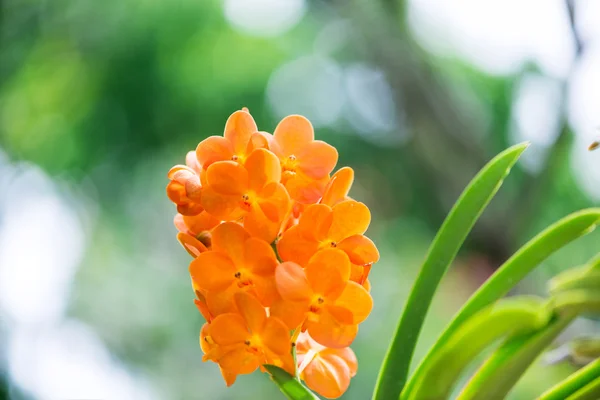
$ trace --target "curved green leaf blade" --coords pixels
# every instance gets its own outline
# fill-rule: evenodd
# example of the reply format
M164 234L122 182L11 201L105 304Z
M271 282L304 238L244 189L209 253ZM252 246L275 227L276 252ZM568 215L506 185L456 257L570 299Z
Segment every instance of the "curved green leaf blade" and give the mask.
M600 377L600 359L597 359L574 373L564 380L548 390L541 395L537 400L563 400L575 393L582 388L587 385L595 379Z
M566 400L598 400L600 397L600 377L597 378L584 387L579 390L572 395L566 398Z
M264 365L265 369L269 372L271 378L279 388L288 400L319 400L319 398L292 376L284 370L274 365Z
M596 314L600 313L600 292L598 289L592 290L579 289L566 292L562 292L552 297L553 305L557 312L563 314Z
M460 310L426 355L406 386L405 391L409 394L415 381L418 380L432 357L458 328L465 321L480 310L503 296L539 264L553 253L579 237L593 231L600 222L600 208L592 208L571 214L552 225L532 239L500 267L475 293Z
M456 400L484 400L505 398L516 383L535 360L573 320L575 316L565 316L553 320L543 329L528 335L516 337L509 339L494 352L479 369L463 389Z
M438 232L430 248L413 287L380 371L373 396L374 400L388 400L398 398L405 382L416 343L434 294L442 278L474 224L489 202L500 187L504 179L523 151L527 148L528 144L519 144L504 151L489 162L473 179L459 198Z
M552 311L544 299L525 296L521 296L501 300L476 314L460 327L438 351L415 383L406 400L448 399L456 382L462 372L480 352L502 337L512 337L536 331L547 325L552 315Z

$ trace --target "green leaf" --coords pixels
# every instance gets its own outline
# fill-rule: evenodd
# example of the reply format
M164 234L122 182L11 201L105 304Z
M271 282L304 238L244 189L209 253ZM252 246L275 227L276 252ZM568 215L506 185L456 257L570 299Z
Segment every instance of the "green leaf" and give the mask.
M566 399L571 395L590 383L595 379L600 377L600 359L597 359L574 373L564 380L548 390L541 395L537 400L562 400Z
M501 399L505 397L534 361L573 320L576 316L564 316L553 320L542 330L528 335L511 338L505 341L486 361L464 387L457 400L478 400Z
M284 370L274 365L264 365L265 369L270 373L271 378L276 384L284 395L290 400L319 400L319 398L292 376Z
M380 371L373 398L377 400L388 400L398 398L406 380L414 349L426 315L435 292L442 278L474 224L501 185L504 179L523 151L527 148L528 144L519 144L504 151L489 162L472 180L455 204L436 236L430 248L413 287Z
M600 397L600 377L597 378L567 398L565 400L598 400Z
M435 353L444 346L449 337L469 318L480 310L503 296L539 264L553 253L579 237L593 231L600 222L600 208L592 208L571 214L552 225L532 239L520 249L493 274L464 305L431 348L409 381L404 390L409 394L415 381L419 379L421 375Z
M539 330L548 324L552 315L552 310L544 299L525 296L520 296L501 300L477 313L455 331L445 344L434 356L431 361L415 383L412 391L402 398L409 400L448 399L455 384L464 369L485 349L500 338L517 336Z

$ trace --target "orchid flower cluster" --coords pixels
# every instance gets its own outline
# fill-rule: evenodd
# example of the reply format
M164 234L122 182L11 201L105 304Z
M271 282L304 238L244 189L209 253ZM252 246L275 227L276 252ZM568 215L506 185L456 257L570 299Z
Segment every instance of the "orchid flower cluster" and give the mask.
M203 360L217 362L227 385L233 385L238 374L248 374L265 365L275 365L302 379L308 387L326 398L337 398L345 392L357 370L357 360L350 346L358 332L358 326L370 313L373 305L368 277L371 267L379 258L378 249L364 234L370 223L370 212L366 205L347 197L355 175L351 168L345 167L332 174L338 159L337 149L323 141L315 140L313 127L306 118L296 115L286 117L277 126L273 134L260 131L246 108L233 113L226 122L224 135L208 137L186 155L186 165L175 165L168 174L167 196L178 207L174 222L179 232L177 238L193 259L189 266L196 306L206 321L200 331L200 345L204 355Z

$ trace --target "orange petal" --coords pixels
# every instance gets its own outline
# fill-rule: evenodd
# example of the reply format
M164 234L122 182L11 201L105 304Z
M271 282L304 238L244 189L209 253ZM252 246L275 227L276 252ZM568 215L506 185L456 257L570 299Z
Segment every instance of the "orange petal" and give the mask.
M210 334L215 343L222 346L232 345L242 343L250 336L245 321L241 315L232 313L219 315L215 318L210 325Z
M288 192L282 184L278 182L270 182L261 190L258 196L258 203L264 214L273 222L279 222L283 220L284 216L288 214L291 204L290 198Z
M289 301L305 301L311 297L313 293L308 281L304 270L299 265L292 262L284 262L277 267L275 271L275 278L278 291L283 299Z
M227 386L229 387L235 383L237 376L237 374L230 372L226 370L221 367L220 370L223 377L225 381Z
M296 174L285 182L286 189L288 190L291 198L300 203L305 204L315 204L320 200L324 193L326 186L329 181L329 176L327 175L320 179L316 180L310 178L300 171L299 170Z
M347 347L340 349L326 349L322 351L320 355L325 358L332 356L332 355L340 358L346 363L349 368L351 377L353 377L356 375L358 367L358 362L355 354L351 348Z
M289 331L296 329L305 319L308 306L305 301L295 302L286 301L280 298L273 302L270 308L270 316L278 318L285 323Z
M195 238L187 234L181 232L177 234L177 239L184 248L191 256L195 258L202 253L208 251L204 244L199 241Z
M253 274L265 277L273 277L274 275L275 269L278 264L275 253L270 245L266 242L253 236L244 242L244 265L251 270Z
M307 207L300 218L298 226L301 234L303 236L319 242L328 238L329 231L333 220L333 211L329 206L321 204L315 204Z
M208 251L201 254L192 261L189 267L189 271L191 276L194 281L200 288L211 291L219 291L227 289L233 283L235 279L234 275L236 271L236 267L232 262L229 257L221 253L213 251Z
M337 163L338 157L338 152L334 147L322 141L314 141L305 145L301 152L297 156L298 168L309 177L313 179L320 179L329 175Z
M202 212L203 211L203 207L198 203L192 202L188 202L186 203L178 204L177 207L177 212L178 212L184 215L191 216L196 215Z
M356 282L349 281L341 294L338 298L335 303L336 306L345 308L351 311L353 316L353 324L359 324L365 320L371 312L373 305L373 301L371 296L365 288Z
M260 366L260 359L254 354L249 352L244 348L240 346L219 358L219 363L222 368L232 373L241 374L248 374L253 372Z
M185 218L182 214L178 213L175 216L173 221L175 226L179 232L190 234L189 230L185 222L184 218Z
M212 343L212 338L210 338L210 332L209 334L210 324L208 323L204 323L201 329L200 334L200 341L199 339L200 346L202 350L205 354L209 352L215 345L213 341Z
M318 321L307 321L306 327L308 332L313 339L323 346L334 348L341 348L348 347L355 338L358 331L358 325L344 325L337 322L332 316L325 312L321 313Z
M240 202L241 198L240 195L228 195L218 192L211 187L208 186L203 188L202 205L207 212L219 220L234 220L239 218L244 214L240 207Z
M235 303L240 313L246 322L246 324L252 333L261 333L267 319L266 312L264 308L256 298L247 293L239 292L234 295Z
M247 145L246 154L250 154L253 150L261 148L268 149L270 148L270 143L272 140L272 135L269 133L260 131L253 134L252 135Z
M281 167L279 159L273 153L265 149L261 148L253 151L248 157L244 165L248 173L249 179L249 189L256 191L260 191L268 182L279 182L281 179Z
M266 216L258 204L253 203L250 208L250 212L245 217L243 222L246 229L251 235L259 238L269 243L273 242L277 236L279 229L279 223L272 221L268 218Z
M284 118L277 126L273 135L279 151L278 157L286 157L290 155L297 155L306 145L314 140L314 130L309 120L302 116L298 115L292 115Z
M278 292L275 280L274 275L273 276L267 277L256 276L252 278L257 298L258 298L262 305L266 307L270 307L280 296Z
M205 319L207 322L211 322L212 318L206 302L201 301L197 299L193 299L196 306L201 314Z
M353 235L362 234L366 231L369 225L371 217L370 212L365 204L353 200L349 200L340 203L333 207L333 219L329 233L329 238L337 242L339 242Z
M278 355L283 355L291 352L290 334L287 325L276 317L269 317L266 321L262 333L260 334L262 342L273 352Z
M350 263L348 257L343 251L336 249L325 249L317 252L310 260L304 272L313 292L333 299L337 298L343 291L350 276Z
M191 231L193 235L197 235L205 231L209 231L216 227L220 222L220 220L207 212L203 212L195 216L183 216L183 221L186 227Z
M368 278L367 277L364 281L365 282L361 285L365 288L365 291L366 289L369 293L371 289L371 285L370 282Z
M283 261L292 261L301 265L307 265L310 258L317 252L319 244L317 241L312 240L308 240L300 234L299 227L297 224L284 232L277 244L278 254Z
M221 136L211 136L200 142L196 149L196 156L199 163L206 170L213 162L221 161L232 160L233 152L233 147L230 141Z
M339 397L348 389L352 375L349 367L343 359L335 355L323 356L319 353L306 367L302 375L303 379L308 387L322 396L329 399L334 399Z
M352 263L359 265L363 265L375 263L379 260L379 253L374 243L366 237L362 235L354 235L346 238L337 244L337 248L344 251L349 257Z
M320 202L328 205L332 207L336 204L346 199L354 179L354 171L349 167L344 167L340 169L332 176Z
M235 111L228 119L225 126L224 137L232 144L233 150L236 155L243 155L245 151L252 134L258 131L257 125L251 115L246 111Z
M250 238L250 234L241 226L234 222L225 222L215 228L212 234L212 250L226 253L236 266L241 266L244 262L244 254L245 242Z
M229 313L234 313L238 311L233 300L233 295L238 289L234 285L225 291L210 291L205 294L206 304L209 311L212 316L215 317L219 315Z
M248 173L243 166L233 161L219 161L210 165L206 172L206 177L208 185L221 194L232 195L240 195L240 196L246 192L248 188Z

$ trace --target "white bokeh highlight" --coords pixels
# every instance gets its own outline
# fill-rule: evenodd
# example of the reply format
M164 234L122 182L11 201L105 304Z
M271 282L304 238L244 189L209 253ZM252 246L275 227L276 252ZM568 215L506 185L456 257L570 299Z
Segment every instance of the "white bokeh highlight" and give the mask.
M280 35L293 28L302 18L306 11L306 5L305 0L225 0L224 5L224 9L225 17L234 28L245 34L263 37L272 37Z

